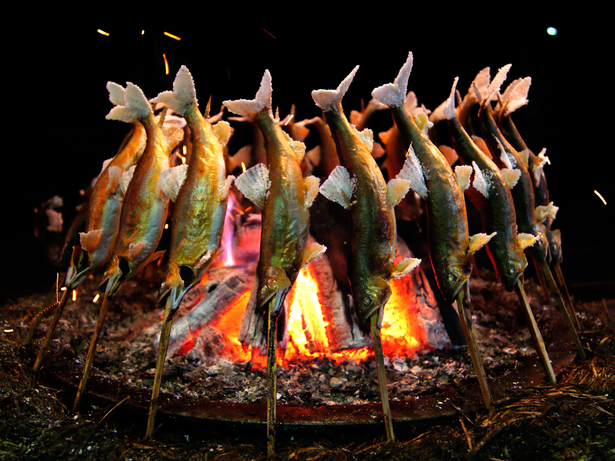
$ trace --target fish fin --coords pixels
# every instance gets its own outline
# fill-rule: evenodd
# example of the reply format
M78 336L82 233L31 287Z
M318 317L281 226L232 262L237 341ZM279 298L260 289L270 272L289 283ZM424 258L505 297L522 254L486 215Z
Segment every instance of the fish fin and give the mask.
M219 257L224 251L222 248L218 247L215 251L208 250L197 262L194 267L195 270L201 271L205 269Z
M158 182L158 187L171 201L175 202L179 192L186 178L188 168L188 164L182 164L177 166L169 168L161 173Z
M191 74L185 65L182 65L176 75L173 85L173 91L164 91L150 101L152 103L162 103L170 109L182 116L189 107L194 104L198 104L194 82Z
M230 139L232 133L232 129L230 125L227 121L222 120L213 125L212 124L212 129L216 137L223 148L227 145Z
M233 171L236 168L243 165L244 166L250 164L252 156L252 145L249 144L244 146L237 150L237 151L233 156L229 156L229 171Z
M89 253L93 252L98 246L102 235L102 229L96 229L83 233L79 233L80 239L80 244L83 250Z
M305 207L310 208L319 192L320 180L319 178L311 175L304 178L305 193Z
M550 164L550 160L546 155L546 148L543 148L540 153L536 157L536 162L532 169L533 177L536 185L538 185L545 165Z
M372 92L372 97L378 101L390 107L404 105L406 97L408 80L412 69L413 61L413 56L412 52L409 52L407 59L399 72L393 83L385 84L376 88Z
M225 180L220 190L219 197L219 201L223 201L227 200L230 190L231 187L235 179L236 179L234 175L228 175Z
M405 258L399 263L395 266L391 275L391 278L396 279L394 278L399 278L404 276L416 268L421 263L421 259L413 258Z
M517 79L510 83L502 95L503 114L505 117L528 103L527 97L531 83L531 77L526 77Z
M362 120L363 114L359 111L355 110L351 110L349 116L349 120L351 124L357 126Z
M378 135L379 138L386 146L393 135L394 130L396 130L396 127L392 127L388 130L383 132L379 132Z
M524 165L527 167L529 166L529 156L530 154L528 149L524 149L518 152L521 159Z
M516 166L514 162L515 159L508 153L503 145L500 140L496 137L494 138L497 143L500 150L500 159L501 161L507 168L512 169Z
M379 159L383 157L386 153L385 149L383 147L380 143L374 141L373 146L371 152L373 158L375 159Z
M356 66L347 77L345 77L335 90L313 90L311 94L314 101L318 107L325 111L331 110L337 104L342 100L350 85L359 67L360 66Z
M455 100L456 96L456 88L459 78L455 77L450 94L446 101L438 108L441 110L442 116L444 119L449 120L456 118Z
M289 134L282 130L282 133L296 157L300 163L303 159L305 152L306 148L304 143L300 141L293 139Z
M267 167L264 164L260 163L245 171L235 179L235 184L239 191L255 205L261 210L263 210L270 186L269 171Z
M555 206L552 201L547 205L536 206L535 214L537 219L540 223L546 221L551 224L555 220L559 207Z
M301 266L304 267L308 265L317 259L325 253L328 247L313 241L309 241L307 246Z
M398 205L408 192L410 188L410 181L402 178L397 177L390 180L387 184L387 196L390 204L393 208Z
M474 135L471 136L473 142L477 145L482 152L489 158L492 159L492 155L484 139L481 137Z
M519 179L520 179L521 171L517 169L504 168L500 170L504 179L506 183L511 189L517 184Z
M138 257L140 253L144 250L146 246L144 242L136 242L138 243L133 243L129 244L128 254L127 259L132 260L133 260Z
M422 199L426 199L428 194L428 190L426 185L422 167L416 155L412 146L410 146L402 169L396 177L410 181L410 188L419 195Z
M366 128L360 131L358 131L353 125L353 129L354 128L356 133L361 141L368 149L371 153L373 150L374 139L373 136L373 131L370 129Z
M339 204L346 209L350 208L353 202L352 201L356 185L356 178L351 178L349 172L344 166L337 165L320 187L319 192L328 199Z
M320 145L316 145L314 148L306 152L306 156L310 163L315 166L320 165L322 157L322 149Z
M498 72L482 95L483 99L481 103L486 104L494 100L507 76L508 71L510 70L511 64L507 64L498 70Z
M486 198L490 197L489 196L490 181L485 177L475 161L473 161L472 165L474 172L474 179L472 184L475 189L482 195Z
M120 178L119 183L122 193L123 194L125 194L129 184L134 174L135 168L136 170L136 165L132 165L129 169L123 172Z
M124 93L124 104L119 104L112 108L110 112L107 114L106 119L111 120L116 120L128 122L139 119L144 119L152 113L151 107L147 99L139 87L129 82L128 81ZM119 85L108 82L107 88L114 100L119 101L118 96L119 92L118 89Z
M470 236L470 241L468 250L468 254L472 254L479 250L491 240L496 234L496 231L491 234L479 233Z
M520 233L518 234L517 235L517 241L521 249L525 249L532 246L539 240L537 236L527 233Z
M472 166L466 165L457 165L454 170L457 181L463 191L467 190L470 186L470 179L472 171Z
M223 104L227 109L235 114L252 119L261 113L267 112L271 113L272 101L272 80L269 70L265 70L263 77L262 77L259 89L256 94L255 98L251 100L242 99L230 101L232 100L223 101Z
M447 160L448 164L452 166L458 159L459 158L457 153L455 149L449 146L445 145L441 145L437 147Z
M466 97L477 102L481 102L481 94L486 92L488 86L491 79L490 72L490 67L485 67L477 74L471 84Z
M113 195L120 185L120 181L123 173L121 168L116 165L110 165L107 170L108 177L107 192Z

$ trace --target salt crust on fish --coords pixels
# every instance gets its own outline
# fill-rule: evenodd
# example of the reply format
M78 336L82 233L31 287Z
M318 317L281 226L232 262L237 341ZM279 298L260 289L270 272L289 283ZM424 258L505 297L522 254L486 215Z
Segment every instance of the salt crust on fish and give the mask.
M410 183L410 188L419 195L422 199L426 199L428 195L428 190L426 185L422 167L416 155L412 146L410 146L402 169L396 177L399 178L408 180Z
M457 165L454 170L457 181L463 191L467 190L470 186L470 178L472 171L472 167L468 165Z
M412 69L413 63L413 55L410 51L406 61L403 65L393 83L388 83L376 88L372 92L372 96L377 100L390 107L401 105L405 103L408 79Z
M183 116L186 110L193 104L198 104L194 82L191 74L185 65L182 65L177 74L173 84L173 91L164 91L150 101L153 103L161 103L168 107L172 110Z
M244 99L223 101L223 105L230 111L238 115L253 118L258 114L267 111L271 113L272 99L272 80L269 70L265 70L264 74L261 81L259 89L256 94L255 98L251 100Z
M158 187L171 201L175 202L187 175L188 165L186 164L181 164L161 172L158 182Z
M360 66L356 66L347 77L345 77L335 90L327 90L321 89L312 91L312 97L317 106L321 108L324 111L330 111L338 102L342 100L348 89L355 75Z
M124 92L124 99L118 104L107 114L106 119L111 120L115 120L127 122L143 119L153 113L150 104L142 91L137 85L127 82ZM119 100L121 91L118 90L120 86L112 82L108 82L107 87L110 94L110 98L112 102Z
M327 179L323 183L320 188L320 193L328 199L339 204L347 210L352 204L352 199L356 186L356 178L351 178L349 172L345 167L338 165L332 171Z
M506 89L502 94L501 99L503 115L506 116L527 104L528 102L527 97L531 83L531 77L526 77L524 78L519 78L510 83Z
M262 211L264 207L271 183L269 179L269 170L264 164L260 163L245 171L235 179L235 185L240 192Z

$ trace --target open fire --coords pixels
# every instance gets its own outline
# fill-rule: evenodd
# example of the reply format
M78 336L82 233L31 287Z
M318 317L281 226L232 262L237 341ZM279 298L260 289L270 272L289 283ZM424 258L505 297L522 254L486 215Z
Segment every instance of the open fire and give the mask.
M265 367L266 357L262 350L264 344L257 344L261 339L257 332L246 331L246 309L249 305L252 289L260 224L259 216L255 214L248 217L231 194L227 211L223 248L216 265L186 297L172 329L169 357L185 354L193 348L200 334L206 342L215 336L218 345L215 350L218 357L238 363L250 362L252 366ZM342 293L335 280L327 258L323 257L302 269L287 298L281 323L284 327L278 350L278 364L285 364L316 357L326 357L334 361L354 360L358 362L374 356L370 335L361 330L350 310L350 297ZM392 293L385 310L382 325L383 350L387 357L411 357L418 351L445 347L450 343L442 324L434 295L422 272L416 271L391 282ZM407 256L409 252L403 241L399 240L399 251Z

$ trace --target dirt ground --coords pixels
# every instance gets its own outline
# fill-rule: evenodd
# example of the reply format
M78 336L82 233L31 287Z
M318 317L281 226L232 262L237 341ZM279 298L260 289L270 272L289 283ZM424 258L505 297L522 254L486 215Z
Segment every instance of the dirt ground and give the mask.
M490 412L479 406L420 421L397 421L395 427L398 442L386 443L383 426L371 424L305 427L282 426L278 429L277 452L274 460L447 459L506 460L531 459L569 460L600 460L615 459L615 404L613 397L615 382L614 300L599 300L576 303L577 315L581 323L582 341L588 352L587 361L577 360L561 369L557 386L541 383L523 387ZM34 294L30 297L9 300L0 310L0 460L58 460L87 459L125 460L254 460L265 459L265 425L202 420L164 414L159 414L157 431L152 439L144 440L146 412L123 401L117 403L87 394L80 411L74 414L71 410L76 389L60 380L46 368L37 375L31 370L37 347L27 348L21 345L29 323L43 300L44 294ZM492 322L494 317L475 286L475 318L479 334L485 323ZM487 368L490 379L513 372L519 361L509 359ZM541 325L550 314L544 313L537 316ZM444 385L458 387L463 383L454 381ZM469 372L466 381L476 384ZM553 341L547 332L545 340Z

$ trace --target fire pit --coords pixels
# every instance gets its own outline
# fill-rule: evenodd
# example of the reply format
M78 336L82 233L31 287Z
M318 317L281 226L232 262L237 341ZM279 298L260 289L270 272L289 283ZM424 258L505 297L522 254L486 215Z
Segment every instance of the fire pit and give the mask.
M226 310L182 340L178 340L167 358L160 402L161 411L179 415L238 423L264 424L266 420L264 399L266 391L262 356L245 350L234 339L240 327L240 320L231 321L233 308L246 307L249 278L236 285L242 287ZM295 349L283 359L284 367L279 370L279 423L283 425L379 424L382 418L378 397L375 363L369 347L362 346L335 353L297 353ZM148 408L154 371L161 312L155 303L156 293L152 289L162 276L161 267L152 266L146 277L130 281L109 312L109 323L100 341L88 392L114 402L126 400L126 404L143 409ZM394 418L399 421L414 421L435 419L482 406L481 394L466 350L443 342L437 348L426 342L421 346L388 356L387 374ZM500 288L491 271L485 270L471 282L475 326L495 403L501 404L522 394L527 387L542 383L545 378L526 327L520 316L516 297ZM94 302L99 282L93 277L80 287L75 301L70 303L58 327L58 338L52 341L45 369L70 386L78 385L83 368L82 360L97 313L99 301ZM554 308L543 301L539 286L531 280L525 283L528 294L537 313L556 371L568 366L575 357L565 325ZM220 287L231 285L237 274L247 270L220 266L210 271L209 278L188 296L176 323L178 334L198 305L203 290L210 294ZM230 328L230 334L223 334L219 328ZM195 302L196 307L189 311L188 306ZM385 333L382 341L390 340Z

